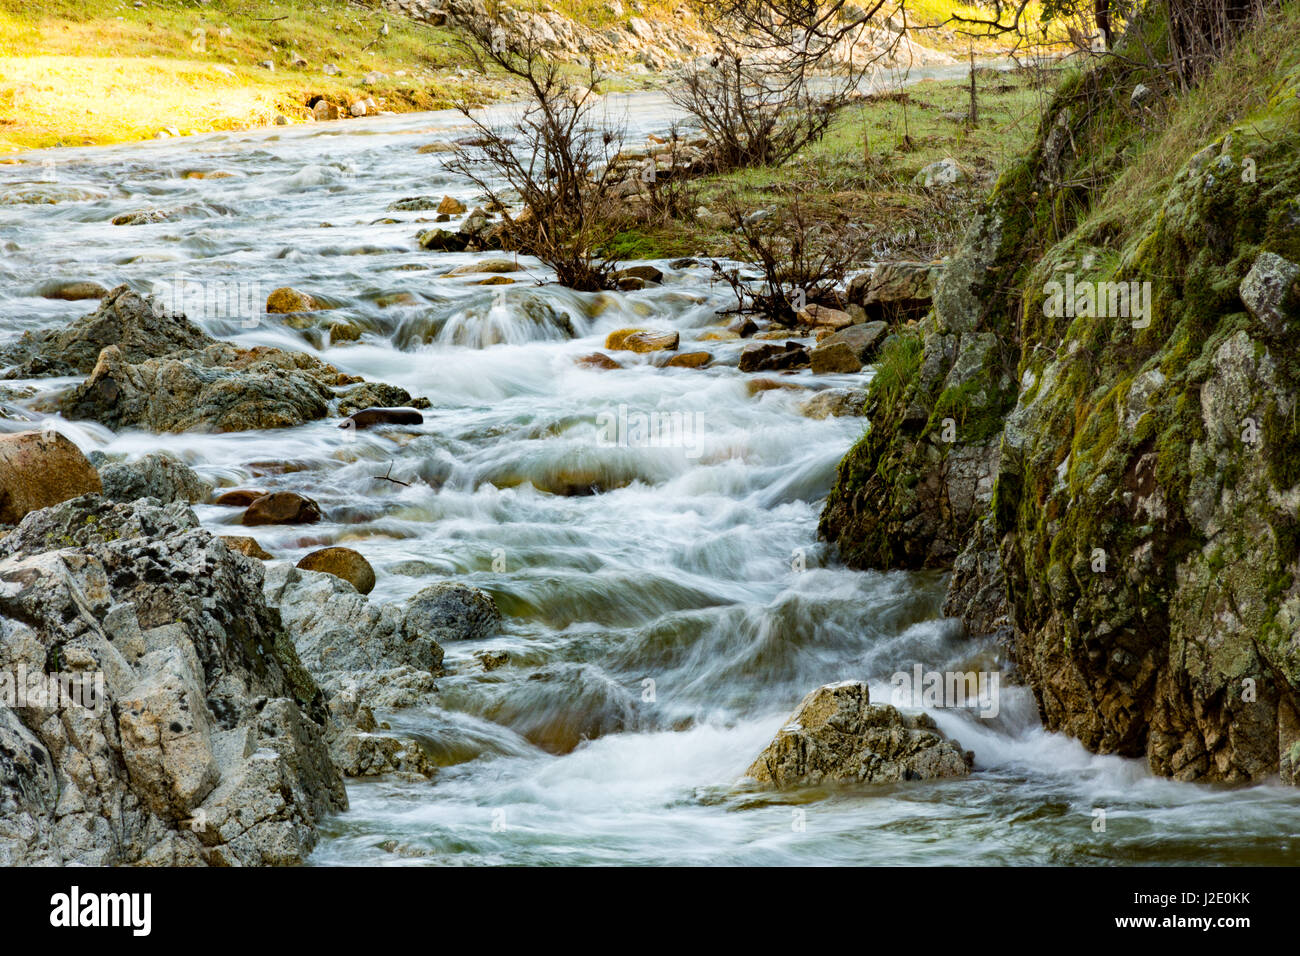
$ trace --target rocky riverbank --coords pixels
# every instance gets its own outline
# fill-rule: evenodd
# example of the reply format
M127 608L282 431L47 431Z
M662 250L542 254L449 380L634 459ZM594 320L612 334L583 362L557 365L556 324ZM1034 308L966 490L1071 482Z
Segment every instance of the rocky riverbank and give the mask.
M1133 60L1108 60L1066 82L1045 114L1036 147L1002 176L937 285L933 308L920 325L891 337L865 409L872 428L845 459L821 520L821 532L854 567L952 568L948 609L976 633L1001 632L1050 729L1068 733L1096 752L1145 757L1154 772L1184 780L1300 780L1300 558L1296 528L1300 483L1296 413L1300 390L1292 353L1300 319L1300 137L1300 62L1284 37L1295 28L1295 9L1251 36L1191 94L1156 96L1160 73L1142 65L1142 38L1129 41Z
M302 862L315 846L320 819L348 806L342 778L383 774L429 777L435 770L415 740L387 733L373 713L429 700L443 661L441 642L489 636L502 619L490 596L448 581L430 586L400 606L368 602L375 575L363 557L347 548L324 548L293 566L270 558L252 539L203 531L190 505L211 500L244 508L243 523L305 523L322 517L315 502L291 492L220 492L174 458L154 453L129 464L103 459L98 469L64 435L28 431L0 435L0 670L6 693L0 719L0 864L282 865ZM403 389L349 377L301 353L235 347L212 339L185 318L122 287L107 293L96 311L60 330L25 337L8 355L17 375L88 374L86 381L50 398L51 407L115 427L219 432L284 427L362 407L377 424L390 409L367 407L372 396L413 401ZM35 694L50 679L100 688L93 700Z

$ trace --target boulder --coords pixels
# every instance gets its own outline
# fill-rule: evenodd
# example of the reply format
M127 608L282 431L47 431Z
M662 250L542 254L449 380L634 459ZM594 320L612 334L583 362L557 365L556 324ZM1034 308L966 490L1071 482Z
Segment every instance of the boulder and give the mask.
M193 504L206 500L212 494L212 486L203 480L184 463L165 453L151 453L134 462L109 464L100 469L104 497L112 501L127 502L146 497L156 498L164 504L180 501Z
M272 291L268 296L266 303L266 313L271 314L289 314L319 310L323 307L314 297L307 293L288 287L281 287Z
M57 432L28 431L0 435L0 525L18 524L29 513L82 495L99 492L102 488L100 475L73 442Z
M913 184L929 188L934 188L954 185L966 181L969 177L965 170L953 159L946 158L924 166L913 178Z
M124 360L130 363L137 363L178 351L204 348L214 344L214 340L183 315L168 311L161 300L142 297L125 286L119 286L107 294L96 310L63 329L24 334L17 346L18 353L25 354L25 361L7 374L6 378L26 378L49 375L88 374L93 370L102 350L110 346L117 347Z
M810 363L814 374L851 373L860 371L882 342L887 330L887 324L881 320L851 326L824 338L810 351Z
M349 582L333 574L281 565L268 566L265 585L267 602L277 607L304 663L321 680L326 689L345 686L345 679L365 672L408 667L430 676L441 672L443 653L435 632L400 604L373 604Z
M808 367L810 363L809 351L798 342L788 341L781 345L764 342L757 342L747 345L742 352L739 361L739 368L741 372L775 371L789 370Z
M185 351L133 364L118 346L105 347L88 379L61 401L61 409L69 418L94 420L115 429L134 427L160 432L221 432L288 427L325 417L334 396L328 384L339 377L337 370L307 355L266 347L243 349L225 342L197 351Z
M312 552L302 558L295 567L301 569L329 573L349 582L361 595L369 594L375 586L376 576L372 566L358 551L344 547L327 547Z
M251 502L241 518L241 523L247 526L274 524L297 524L314 523L321 520L322 514L320 507L314 500L294 492L276 492L257 498Z
M121 214L111 219L111 224L117 226L132 226L161 223L170 219L171 213L165 210L157 209L146 209Z
M836 783L849 784L928 780L969 775L973 765L973 755L940 733L927 715L907 716L891 705L870 703L867 685L859 680L827 684L809 693L769 745L747 770L745 775L763 786L782 788Z
M446 229L434 228L422 232L416 237L421 248L427 251L435 251L458 252L463 251L467 248L469 241L468 237L459 233L454 233Z
M665 350L677 350L680 338L679 333L675 331L657 331L637 329L622 329L609 333L604 347L613 350L623 350L642 353Z
M500 243L492 241L493 227L490 215L481 208L475 208L462 222L457 234L464 237L468 248L477 249L484 249L492 247L500 248Z
M484 591L465 585L453 583L439 583L425 588L409 599L406 605L406 617L424 633L432 634L439 642L480 639L493 635L500 628L502 617L493 598Z
M843 329L853 324L853 317L848 312L813 303L806 306L798 311L797 316L798 321L809 326L836 329Z
M509 654L504 651L495 652L483 650L474 652L473 656L479 661L484 671L492 671L500 668L509 662Z
M435 210L439 213L451 215L459 215L467 212L468 207L458 200L453 197L444 195Z
M893 261L878 264L872 268L853 277L849 284L846 297L851 304L863 307L869 317L898 322L923 316L931 306L936 282L943 272L943 264L912 261Z
M828 417L863 416L868 393L865 389L846 389L834 388L821 391L799 405L800 413L807 417L820 420Z
M41 675L53 660L75 695L12 709L0 704L0 865L290 865L303 863L317 841L320 819L347 807L346 792L324 741L325 702L321 691L303 667L277 614L264 602L261 565L233 552L205 531L185 504L115 504L90 494L29 515L0 545L0 671Z
M756 396L768 391L807 391L806 386L795 382L777 380L766 378L756 378L746 381L746 390L751 397Z

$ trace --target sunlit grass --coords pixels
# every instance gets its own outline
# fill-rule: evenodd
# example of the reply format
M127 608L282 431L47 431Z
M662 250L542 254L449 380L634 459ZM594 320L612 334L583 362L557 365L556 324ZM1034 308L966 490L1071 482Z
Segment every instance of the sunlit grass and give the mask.
M116 0L42 0L39 5L23 0L0 1L0 149L119 142L148 137L169 126L186 133L263 125L282 113L293 120L305 119L308 98L323 94L345 105L370 95L392 110L445 107L466 87L464 81L447 77L447 70L469 62L453 33L338 0L291 4L265 0L214 0L200 8L177 0L154 0L142 9ZM373 70L387 75L376 84L364 86L360 78ZM338 67L342 75L333 78L321 72L327 62Z

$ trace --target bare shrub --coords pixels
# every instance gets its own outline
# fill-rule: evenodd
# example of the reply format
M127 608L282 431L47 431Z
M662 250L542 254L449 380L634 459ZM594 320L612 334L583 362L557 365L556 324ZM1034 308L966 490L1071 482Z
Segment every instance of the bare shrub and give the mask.
M508 33L490 17L461 23L465 39L482 64L493 66L522 81L530 96L510 127L496 127L476 114L468 102L458 107L474 126L477 134L452 157L447 167L472 181L495 208L505 210L509 200L517 198L524 206L516 216L503 211L502 244L507 248L536 256L555 271L559 283L582 292L610 288L613 264L597 253L614 234L608 211L617 204L612 192L619 181L615 158L623 146L622 128L611 124L593 89L602 79L592 63L580 83L568 77L535 37L523 32Z
M840 0L820 5L802 0L723 0L708 23L715 42L715 52L684 67L669 90L670 99L691 117L708 139L719 170L778 165L826 133L838 109L860 96L865 77L904 42L904 33L880 29L872 19L886 5L879 1L866 12Z
M715 275L730 285L737 298L736 312L760 314L779 324L793 325L800 310L810 303L842 305L841 287L865 248L865 236L857 227L834 226L811 214L798 197L776 210L745 214L745 207L736 195L724 195L719 208L734 227L732 259L753 264L763 273L761 279L747 279L742 270L714 264Z

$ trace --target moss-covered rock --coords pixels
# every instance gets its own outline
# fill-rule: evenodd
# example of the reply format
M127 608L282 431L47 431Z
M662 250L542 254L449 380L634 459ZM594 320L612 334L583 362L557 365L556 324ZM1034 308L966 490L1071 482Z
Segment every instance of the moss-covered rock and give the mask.
M1186 779L1255 780L1279 773L1294 784L1300 767L1300 365L1294 350L1300 328L1300 96L1300 52L1289 39L1300 25L1300 11L1293 4L1246 38L1191 91L1161 101L1162 112L1132 110L1127 91L1162 81L1142 60L1164 58L1160 23L1138 25L1143 37L1121 56L1067 79L1048 108L1034 152L1007 172L946 271L922 331L883 360L867 407L872 428L844 460L821 527L851 565L877 567L956 566L947 608L981 631L1009 622L1015 655L1049 729L1070 733L1095 751L1146 757L1157 773ZM957 422L959 440L945 446L940 426Z

